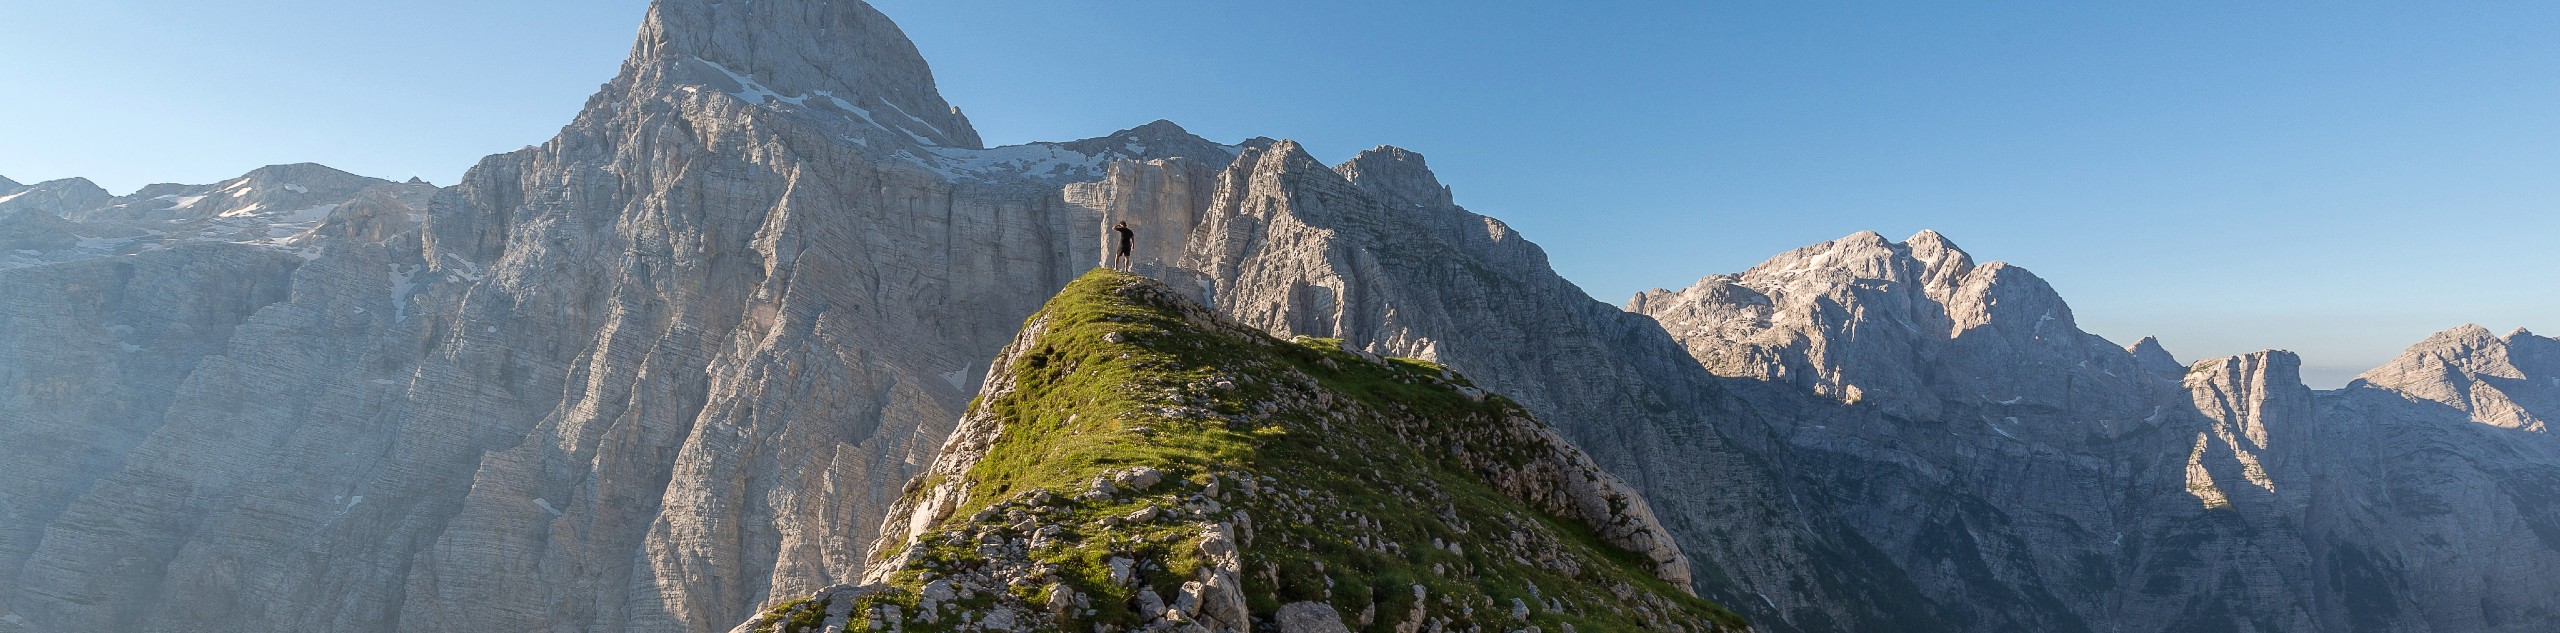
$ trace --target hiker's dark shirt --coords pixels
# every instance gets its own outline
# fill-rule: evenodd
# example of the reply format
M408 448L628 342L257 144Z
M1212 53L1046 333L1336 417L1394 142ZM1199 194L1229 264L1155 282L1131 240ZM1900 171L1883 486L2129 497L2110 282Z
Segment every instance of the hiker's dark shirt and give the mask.
M1127 255L1131 253L1134 239L1134 231L1126 227L1117 227L1114 229L1118 234L1120 239L1118 252L1122 255Z

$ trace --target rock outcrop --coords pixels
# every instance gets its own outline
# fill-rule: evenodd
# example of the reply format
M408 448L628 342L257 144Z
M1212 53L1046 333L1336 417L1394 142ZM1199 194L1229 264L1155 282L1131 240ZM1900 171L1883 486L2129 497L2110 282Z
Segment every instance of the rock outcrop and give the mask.
M739 633L916 630L1130 631L1370 631L1406 622L1421 630L1575 630L1736 631L1747 628L1730 614L1689 594L1689 569L1641 498L1519 407L1429 363L1348 352L1333 340L1286 342L1221 316L1154 281L1100 270L1071 285L1031 320L992 365L984 388L940 454L885 520L864 585L829 588L737 626Z

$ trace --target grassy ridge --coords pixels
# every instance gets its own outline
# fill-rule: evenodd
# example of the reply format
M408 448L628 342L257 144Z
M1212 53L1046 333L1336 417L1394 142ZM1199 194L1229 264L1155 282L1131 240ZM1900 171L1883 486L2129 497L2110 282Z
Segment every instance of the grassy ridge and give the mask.
M1517 465L1544 454L1503 431L1526 414L1510 401L1476 392L1462 378L1424 361L1357 356L1330 339L1283 341L1224 320L1146 279L1098 270L1071 285L1026 323L1042 331L1002 370L1012 387L972 406L1002 424L1001 434L965 476L969 498L925 535L888 584L858 598L846 630L947 630L1001 616L1029 630L1136 630L1150 621L1142 591L1169 600L1214 564L1200 546L1211 524L1231 525L1240 545L1242 595L1254 621L1266 623L1286 603L1329 603L1356 630L1386 632L1418 617L1442 620L1448 630L1638 631L1740 629L1743 623L1729 612L1655 578L1643 557L1606 544L1587 527L1533 509L1489 486L1478 469ZM815 631L826 602L786 603L759 620L760 630ZM1144 490L1095 495L1095 481L1139 468L1163 472L1166 482ZM1123 583L1111 566L1131 562Z

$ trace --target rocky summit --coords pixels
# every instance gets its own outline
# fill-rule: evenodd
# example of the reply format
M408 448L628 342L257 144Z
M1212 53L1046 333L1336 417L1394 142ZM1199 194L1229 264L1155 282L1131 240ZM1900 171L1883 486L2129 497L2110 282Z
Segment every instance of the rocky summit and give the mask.
M1691 595L1689 566L1641 497L1518 406L1433 363L1347 351L1334 339L1283 341L1229 319L1142 277L1100 270L1071 285L1031 319L993 364L982 391L930 469L913 482L885 521L863 584L830 588L778 606L737 632L1019 630L1028 631L1517 631L1740 631L1740 618Z
M2560 625L2560 341L2528 332L2449 329L2339 391L2309 390L2283 351L2184 362L2157 341L2113 342L2082 330L2064 297L2023 266L1977 261L1947 236L1858 233L1611 306L1554 273L1543 250L1502 221L1466 210L1420 152L1386 145L1331 164L1287 139L1211 141L1161 120L1098 138L987 147L889 16L858 0L657 0L625 64L552 140L485 159L450 187L381 180L305 163L116 196L83 179L0 183L0 517L0 631L696 632L738 627L985 628L1010 613L1013 625L1389 631L1751 629L1763 631L2541 633ZM1090 277L1117 222L1138 231L1133 274Z

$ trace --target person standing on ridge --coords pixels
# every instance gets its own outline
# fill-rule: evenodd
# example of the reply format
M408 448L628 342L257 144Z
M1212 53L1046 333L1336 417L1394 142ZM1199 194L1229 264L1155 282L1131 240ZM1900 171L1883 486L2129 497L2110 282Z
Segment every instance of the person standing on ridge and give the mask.
M1123 270L1130 270L1134 268L1130 263L1134 241L1134 232L1124 220L1117 223L1113 229L1118 238L1118 247L1111 267Z

